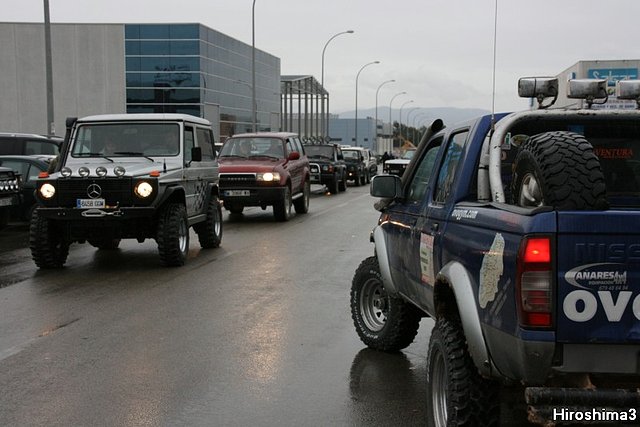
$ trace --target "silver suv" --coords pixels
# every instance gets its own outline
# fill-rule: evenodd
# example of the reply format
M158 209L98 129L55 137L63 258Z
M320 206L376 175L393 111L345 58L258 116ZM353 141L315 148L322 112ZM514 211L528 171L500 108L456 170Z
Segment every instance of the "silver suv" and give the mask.
M184 265L189 249L189 227L193 227L203 248L219 247L222 237L222 218L218 184L219 179L211 126L207 120L183 114L120 114L92 116L67 121L69 139L63 145L59 160L51 174L43 173L36 183L36 195L39 205L32 216L30 230L30 245L33 259L40 268L55 268L63 266L66 260L70 244L87 242L100 249L117 249L121 239L128 238L141 242L150 237L157 241L161 262L168 267Z

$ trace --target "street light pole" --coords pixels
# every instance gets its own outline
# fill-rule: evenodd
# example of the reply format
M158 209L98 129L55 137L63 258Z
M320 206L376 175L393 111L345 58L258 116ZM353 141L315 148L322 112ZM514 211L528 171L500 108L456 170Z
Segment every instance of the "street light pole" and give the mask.
M256 89L256 80L255 57L255 4L256 0L253 0L252 11L252 131L255 133L257 130L257 112Z
M360 73L368 66L375 64L379 64L381 62L377 61L372 61L362 66L358 72L356 77L355 92L355 145L357 148L358 144L358 81Z
M409 111L407 113L407 119L406 117L407 125L407 137L409 136L408 129L409 131L410 119L410 115L415 112L420 110L420 107L416 107L409 109Z
M393 101L396 97L407 93L404 91L394 95L391 99L389 105L389 119L391 134L391 140L392 140L391 149L393 152L393 134L392 115L392 105Z
M321 83L322 89L326 91L324 87L324 75L325 53L326 49L330 42L337 37L343 34L351 34L355 32L352 30L348 30L346 31L340 32L334 35L326 42L322 51L321 76ZM322 119L321 122L321 127L323 135L323 140L328 134L328 125L329 121L327 116L325 124L325 106L324 101L321 106L322 107L321 114ZM327 91L326 108L326 114L328 117L329 111L329 96Z
M50 23L49 0L44 0L44 21L45 43L45 55L46 89L47 115L47 134L55 135L54 108L53 88L52 65L51 36Z
M402 115L402 110L404 106L415 101L411 100L408 100L410 101L407 101L401 105L399 115L399 132L401 142L402 140L402 119L401 121Z
M379 85L376 91L375 104L375 127L374 152L378 153L378 133L377 129L378 113L378 94L382 86L389 83L395 82L395 80L391 79L393 80L388 80L384 82Z

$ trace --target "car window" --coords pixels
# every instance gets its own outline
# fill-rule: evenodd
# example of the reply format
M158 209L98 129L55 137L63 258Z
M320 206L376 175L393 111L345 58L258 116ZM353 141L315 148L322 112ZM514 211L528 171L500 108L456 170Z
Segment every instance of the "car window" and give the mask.
M0 155L17 155L22 154L21 145L19 140L12 138L0 137Z
M29 155L41 154L50 155L58 155L58 146L54 143L45 141L35 140L26 140L24 147L24 154Z
M175 156L179 154L179 127L177 123L96 123L84 124L78 127L75 133L71 153L72 157L102 157L106 156L113 157L140 156Z
M291 138L288 138L286 143L287 149L287 155L288 155L294 151L296 151L294 143Z
M29 164L30 163L26 162L15 160L5 160L1 161L0 165L11 169L17 173L21 174L23 180L28 176Z
M196 131L198 146L200 146L202 151L202 157L203 161L209 160L213 160L215 157L212 143L211 130L203 128L197 128Z
M436 158L443 139L441 136L431 142L422 159L416 166L415 173L407 190L407 201L411 203L421 203L428 188L430 179L434 168Z
M184 160L186 164L192 160L191 150L195 145L193 128L189 126L185 126L184 135Z
M452 135L449 140L447 150L438 174L438 180L436 184L435 201L437 203L444 203L450 194L461 155L469 133L468 131L463 131Z

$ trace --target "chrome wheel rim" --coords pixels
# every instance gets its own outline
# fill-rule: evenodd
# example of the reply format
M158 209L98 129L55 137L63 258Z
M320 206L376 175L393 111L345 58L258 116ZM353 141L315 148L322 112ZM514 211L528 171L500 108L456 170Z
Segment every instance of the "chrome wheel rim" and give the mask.
M188 241L188 230L186 220L183 218L181 218L179 223L178 230L178 240L179 248L181 253L186 253L187 249Z
M443 354L438 351L435 355L433 362L433 369L431 373L430 385L432 400L431 404L433 409L434 419L435 425L439 427L447 427L447 401L448 389L447 374Z
M544 202L540 185L536 177L531 173L527 173L522 179L518 204L523 207L535 207L542 206Z
M386 323L388 312L389 302L389 298L380 281L376 279L370 279L365 282L362 288L360 299L360 307L363 320L366 327L373 332L378 332L383 329Z

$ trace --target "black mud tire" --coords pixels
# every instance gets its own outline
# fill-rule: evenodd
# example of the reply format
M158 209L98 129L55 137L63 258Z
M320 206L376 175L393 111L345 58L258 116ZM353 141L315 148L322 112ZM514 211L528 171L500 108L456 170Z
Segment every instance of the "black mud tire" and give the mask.
M347 181L346 174L343 174L342 177L341 181L338 184L338 191L342 191L343 192L347 190Z
M284 191L283 198L274 204L273 209L274 217L276 221L283 222L287 221L291 218L292 214L292 206L291 191L289 187L287 186Z
M8 225L10 217L10 209L7 207L2 207L4 208L0 208L0 229L4 228Z
M29 241L32 257L36 265L42 269L54 269L63 267L68 256L69 250L69 243L65 241L61 234L56 228L55 222L49 219L40 217L36 209L31 216Z
M92 238L87 240L90 245L101 250L114 250L118 249L121 239L113 238L107 238L101 237L103 238Z
M373 349L389 352L395 352L405 348L413 342L419 328L420 316L417 309L402 299L391 296L384 289L377 258L373 256L366 259L359 265L353 277L350 298L351 313L355 328L362 342Z
M156 238L160 259L163 265L169 267L180 266L184 265L188 254L189 246L189 230L185 205L178 203L169 203L163 207L159 213Z
M220 203L217 197L211 196L206 213L206 220L195 225L194 229L198 236L199 241L201 248L215 248L219 247L222 241L223 228L222 211Z
M361 185L365 185L367 182L366 172L364 172L360 175L360 179L359 184Z
M338 193L338 181L336 176L334 175L331 182L327 184L327 190L330 192L328 193L334 194L334 195Z
M465 337L459 322L440 317L432 330L427 357L427 426L432 427L463 426L480 426L487 427L499 425L500 415L499 386L494 382L481 378L468 352Z
M303 195L295 200L293 202L294 207L297 214L304 214L308 213L309 209L310 196L311 192L311 188L310 181L306 180L304 184L303 189Z
M593 147L582 135L564 131L555 131L535 135L521 145L515 160L511 192L513 205L525 207L549 206L556 210L602 210L607 208L605 179L598 159L594 152Z

